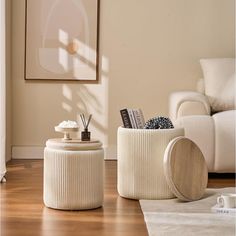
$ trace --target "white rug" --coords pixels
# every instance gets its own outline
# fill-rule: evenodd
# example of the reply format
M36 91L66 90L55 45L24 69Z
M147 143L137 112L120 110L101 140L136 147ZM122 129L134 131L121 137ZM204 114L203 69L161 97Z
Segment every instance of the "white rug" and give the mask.
M235 236L236 215L232 214L212 213L210 208L216 204L216 198L222 193L231 193L235 192L235 188L223 188L221 189L207 189L203 199L198 201L190 202L182 202L177 199L161 200L140 200L140 203L148 230L150 236L180 236L178 235L185 236L206 236Z

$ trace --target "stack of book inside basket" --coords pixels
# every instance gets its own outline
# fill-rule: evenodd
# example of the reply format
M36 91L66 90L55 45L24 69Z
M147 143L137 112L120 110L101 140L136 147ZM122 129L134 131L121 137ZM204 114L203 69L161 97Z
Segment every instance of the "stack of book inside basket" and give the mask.
M142 110L140 109L129 109L125 108L125 109L120 110L121 117L123 122L123 126L126 128L141 129L143 129L145 124L145 122Z

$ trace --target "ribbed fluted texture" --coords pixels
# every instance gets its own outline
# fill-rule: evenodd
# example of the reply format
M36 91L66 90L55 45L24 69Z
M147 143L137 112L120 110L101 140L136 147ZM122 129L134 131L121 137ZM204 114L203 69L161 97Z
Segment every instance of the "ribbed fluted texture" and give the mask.
M120 127L118 131L118 191L121 196L134 199L160 199L173 198L174 196L167 184L164 174L163 161L165 149L170 141L174 138L180 136L184 136L184 132L183 128L175 129L147 130L148 129L129 129Z
M86 151L73 151L57 150L46 147L44 151L44 202L46 206L58 209L71 209L69 210L88 209L95 208L101 206L103 202L103 166L104 162L103 157L103 149Z

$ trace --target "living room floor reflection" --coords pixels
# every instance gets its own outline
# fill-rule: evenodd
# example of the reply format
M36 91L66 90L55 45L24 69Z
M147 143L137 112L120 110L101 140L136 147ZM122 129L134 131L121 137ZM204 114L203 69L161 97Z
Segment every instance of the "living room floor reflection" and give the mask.
M53 236L69 235L71 236L78 235L78 231L82 235L134 235L148 235L143 215L140 206L139 201L125 199L119 196L117 192L117 161L105 161L104 190L104 204L102 208L86 211L67 211L55 210L45 207L43 203L43 160L13 160L8 163L7 184L2 184L0 197L1 203L1 235L7 236L12 235L22 236L29 235ZM235 180L233 175L222 176L218 174L209 175L208 187L214 188L231 187L235 185Z

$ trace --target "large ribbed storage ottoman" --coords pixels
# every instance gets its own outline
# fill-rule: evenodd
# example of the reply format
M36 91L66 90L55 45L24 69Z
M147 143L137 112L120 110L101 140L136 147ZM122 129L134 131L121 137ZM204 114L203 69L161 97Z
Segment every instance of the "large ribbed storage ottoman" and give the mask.
M180 128L168 129L158 129L154 130L148 129L132 129L120 127L118 129L118 192L122 197L134 199L162 199L173 198L175 197L169 188L164 173L163 161L166 148L170 141L175 138L180 136L184 136L184 129Z
M44 152L44 192L43 197L45 205L51 208L67 210L79 210L96 208L102 206L103 202L103 174L104 154L101 142L97 141L87 142L82 142L78 140L64 141L60 139L48 139Z

